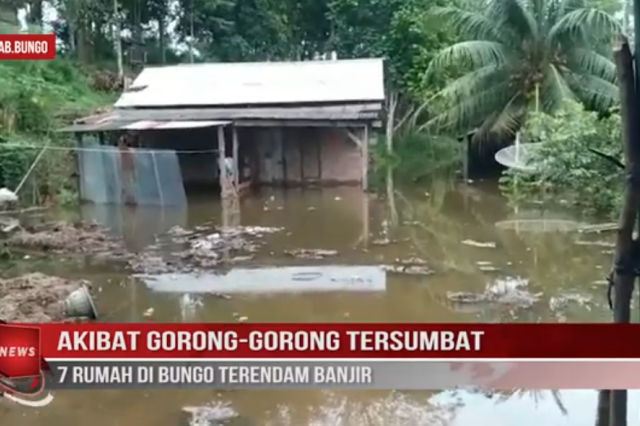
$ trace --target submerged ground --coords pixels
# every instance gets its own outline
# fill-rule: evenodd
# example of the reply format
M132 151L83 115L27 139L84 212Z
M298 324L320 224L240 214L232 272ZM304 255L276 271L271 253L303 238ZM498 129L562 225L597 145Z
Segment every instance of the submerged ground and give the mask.
M97 220L125 238L130 249L139 250L156 243L169 229L192 229L206 222L238 221L243 225L283 228L264 236L264 244L252 259L241 260L209 274L135 275L89 261L17 260L3 274L15 275L34 270L65 277L89 279L98 288L97 301L104 322L142 321L148 315L159 321L248 322L419 322L608 321L603 278L611 263L611 235L573 232L561 232L585 226L578 213L512 209L490 188L437 183L425 191L400 193L393 203L363 194L357 189L265 191L242 200L240 213L223 215L220 202L204 197L193 201L186 210L171 210L88 206L66 217ZM593 423L596 400L595 391L562 391L561 396L568 412L565 416L548 393L537 400L527 395L502 402L478 394L419 392L364 392L178 390L174 391L114 391L58 392L52 405L43 410L25 409L0 400L0 415L7 424L63 426L83 425L102 426L171 426L180 424L182 407L211 404L229 407L239 414L242 425L405 426L447 424L462 426L493 425L580 425ZM313 266L318 278L299 280L292 266ZM327 249L319 260L299 249ZM386 274L371 266L392 265ZM473 303L456 303L474 297Z

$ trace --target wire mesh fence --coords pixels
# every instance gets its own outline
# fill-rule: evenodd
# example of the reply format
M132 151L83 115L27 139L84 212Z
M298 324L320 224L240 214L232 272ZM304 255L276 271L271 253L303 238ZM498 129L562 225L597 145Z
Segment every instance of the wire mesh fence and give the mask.
M176 151L166 150L135 149L101 146L95 141L89 141L84 143L82 148L91 148L78 150L78 164L80 197L81 201L99 204L128 204L144 206L183 206L187 204L186 196L178 157Z

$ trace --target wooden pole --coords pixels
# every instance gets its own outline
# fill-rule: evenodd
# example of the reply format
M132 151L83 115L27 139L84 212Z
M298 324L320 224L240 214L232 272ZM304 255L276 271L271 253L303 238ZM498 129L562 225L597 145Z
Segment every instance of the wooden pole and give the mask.
M240 172L239 167L239 145L237 127L232 125L232 135L233 153L234 183L237 190L240 182L239 181Z
M225 181L226 177L225 168L225 147L224 126L218 126L217 131L218 153L218 162L219 176L219 180L221 191L221 197L223 198L226 196L225 191Z
M362 188L364 191L368 191L369 159L369 125L367 124L364 128L363 133L361 151L362 149Z
M614 52L620 92L621 116L623 131L623 141L627 179L623 200L623 204L619 221L614 261L613 280L614 295L613 306L613 323L629 323L631 318L631 301L635 279L636 250L634 248L633 233L638 216L638 209L640 202L640 134L637 122L637 113L638 109L632 55L627 38L621 35L617 39ZM616 390L610 391L604 390L599 397L598 418L596 422L597 426L627 426L627 390ZM610 395L610 404L607 408L607 395Z

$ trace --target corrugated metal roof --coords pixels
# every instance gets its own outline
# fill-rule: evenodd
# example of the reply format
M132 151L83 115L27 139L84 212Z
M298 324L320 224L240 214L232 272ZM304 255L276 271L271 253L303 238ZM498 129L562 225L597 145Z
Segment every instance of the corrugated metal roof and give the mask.
M355 59L351 60L331 60L295 62L227 63L195 64L145 68L131 86L131 91L123 94L116 103L115 107L129 108L134 107L158 107L211 106L257 104L279 104L335 102L384 101L383 59Z
M94 121L76 124L60 129L63 132L91 132L121 130L157 130L180 129L222 126L229 124L229 121L164 121L142 120L122 119L116 116L110 115L99 117Z
M196 128L206 127L223 126L230 123L227 121L167 121L169 122L143 120L128 124L122 127L123 129L134 130L152 130Z

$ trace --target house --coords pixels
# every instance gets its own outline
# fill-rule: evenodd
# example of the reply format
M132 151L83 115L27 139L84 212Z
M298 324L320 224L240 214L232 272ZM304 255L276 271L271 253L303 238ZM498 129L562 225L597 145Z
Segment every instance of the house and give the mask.
M63 130L81 135L85 133L99 133L104 144L114 144L104 133L126 132L135 134L136 148L177 150L184 186L223 185L224 174L220 174L218 165L226 165L235 172L232 178L238 188L252 184L297 185L357 184L367 189L370 137L373 128L379 127L384 99L383 59L356 59L295 62L232 63L191 64L145 68L118 100L111 111L81 119Z

